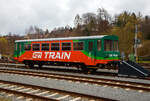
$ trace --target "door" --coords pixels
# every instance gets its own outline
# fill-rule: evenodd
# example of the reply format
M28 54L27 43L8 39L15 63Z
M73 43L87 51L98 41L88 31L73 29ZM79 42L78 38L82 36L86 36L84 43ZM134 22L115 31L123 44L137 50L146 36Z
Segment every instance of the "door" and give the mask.
M21 56L21 42L20 44L19 42L18 47L17 57Z
M19 57L19 53L20 49L19 48L20 44L19 43L15 43L15 46L14 57L17 58Z
M96 56L99 57L104 57L102 51L102 40L99 39L95 41L97 41L96 44L97 42L96 49Z
M94 40L89 40L88 43L88 49L89 53L88 51L89 55L90 59L89 57L90 61L90 65L94 65L95 63L96 54L94 53L96 53L95 50L95 46L94 42L95 44Z

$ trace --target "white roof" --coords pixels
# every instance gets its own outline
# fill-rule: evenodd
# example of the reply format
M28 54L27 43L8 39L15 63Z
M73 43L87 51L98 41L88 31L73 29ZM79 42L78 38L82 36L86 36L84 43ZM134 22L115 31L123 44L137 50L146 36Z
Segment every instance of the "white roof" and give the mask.
M87 36L75 37L71 37L57 38L50 38L40 39L36 39L22 40L17 40L14 42L28 42L31 41L29 42L33 41L31 42L35 41L33 42L38 41L49 41L62 40L74 40L87 39L91 39L95 38L93 39L99 38L103 38L104 36L108 36L106 35L99 35L97 36Z

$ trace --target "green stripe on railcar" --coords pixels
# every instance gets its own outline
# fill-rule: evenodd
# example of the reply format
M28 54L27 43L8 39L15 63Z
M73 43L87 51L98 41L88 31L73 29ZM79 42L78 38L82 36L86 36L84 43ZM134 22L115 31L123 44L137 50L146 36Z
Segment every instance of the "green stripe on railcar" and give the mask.
M118 37L113 35L109 35L111 36L105 36L101 38L90 39L86 38L88 39L77 40L73 40L73 42L84 42L84 50L82 50L82 54L83 53L87 56L97 60L109 60L116 59L120 59L120 52L118 51L105 51L104 48L104 40L113 40L118 41ZM93 45L93 47L94 47L92 51L89 51L88 47L88 43L91 42L95 43ZM97 47L97 41L100 40L101 40L101 50L99 50L97 49L98 45ZM114 41L113 43L113 47L116 47L114 45Z
M24 46L26 44L31 44L31 42L18 42L16 44L15 42L15 47L14 51L15 49L14 53L14 57L18 57L25 53Z

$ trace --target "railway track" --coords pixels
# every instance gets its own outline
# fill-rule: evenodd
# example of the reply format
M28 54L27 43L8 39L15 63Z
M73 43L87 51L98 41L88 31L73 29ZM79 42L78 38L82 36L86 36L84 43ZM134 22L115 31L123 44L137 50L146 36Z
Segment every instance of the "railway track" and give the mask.
M25 101L115 101L115 100L104 98L99 97L95 96L88 95L79 93L66 91L55 89L54 89L43 87L33 85L18 83L14 82L4 81L0 80L0 95L6 96L6 97L11 99L12 98L16 101L20 101L18 100Z
M7 73L11 74L24 75L35 77L50 79L63 80L70 81L68 82L84 83L88 84L101 85L106 86L104 87L110 86L116 88L122 88L126 90L131 90L129 89L135 90L139 92L150 92L150 84L141 83L133 82L126 81L114 80L110 79L98 78L89 77L81 76L69 75L61 74L51 73L35 72L31 71L17 70L4 69L0 69L0 73Z
M29 68L32 69L37 69L51 71L62 72L77 73L84 74L86 73L80 70L74 69L63 68L59 67L61 68L56 68L56 66L54 67L47 67L49 68L45 67L40 68L34 67L36 68ZM117 77L118 76L117 71L118 70L110 72L109 68L108 71L106 70L101 69L100 71L92 72L89 73L92 75L98 75L102 76L100 75L105 76ZM19 64L5 63L0 63L0 66L3 66L17 68L21 68L26 69L27 67L23 64ZM132 78L136 79L135 77L129 76L122 76L122 78ZM146 78L142 78L143 79L148 80L150 80L150 77L144 77ZM150 67L145 67L145 69L150 70ZM140 79L142 79L141 78L137 78L138 79ZM88 74L87 71L86 74Z
M40 68L34 67L36 68L30 68L31 69L35 69L46 70L53 71L62 72L77 73L85 74L86 73L80 70L78 70L74 67L72 67L76 69L68 69L68 66L67 68L63 68L59 67L61 68L56 68L56 66L53 67L55 68L51 67L47 67L49 68L45 67ZM0 63L0 66L10 67L17 68L21 68L25 69L27 68L29 67L27 67L23 64L19 64L5 63ZM107 72L102 71L98 72L90 72L90 74L97 75L112 76L117 76L117 73Z
M86 71L86 73L82 71L80 71L76 69L61 68L51 67L47 67L49 68L45 67L40 68L34 67L36 68L29 68L32 69L36 69L49 71L64 72L73 73L88 74L99 76L103 76L114 77L118 77L117 71L113 72L115 71L111 72L107 72L105 69L104 71L102 70L96 72L92 72L88 73ZM23 64L19 64L5 63L0 63L0 66L4 66L8 67L19 68L26 69L27 67ZM139 79L146 80L150 80L150 77L139 78L138 76L138 78L133 76L119 76L122 78L128 78ZM150 67L146 67L145 69L150 70Z

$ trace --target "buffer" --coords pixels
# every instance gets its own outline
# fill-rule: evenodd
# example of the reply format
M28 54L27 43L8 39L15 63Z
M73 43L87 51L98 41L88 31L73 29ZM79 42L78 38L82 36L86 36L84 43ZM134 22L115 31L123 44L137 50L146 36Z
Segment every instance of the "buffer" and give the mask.
M131 61L121 61L119 65L118 76L131 76L142 77L146 77L150 76L150 72L147 70L143 68L143 67L136 63Z

